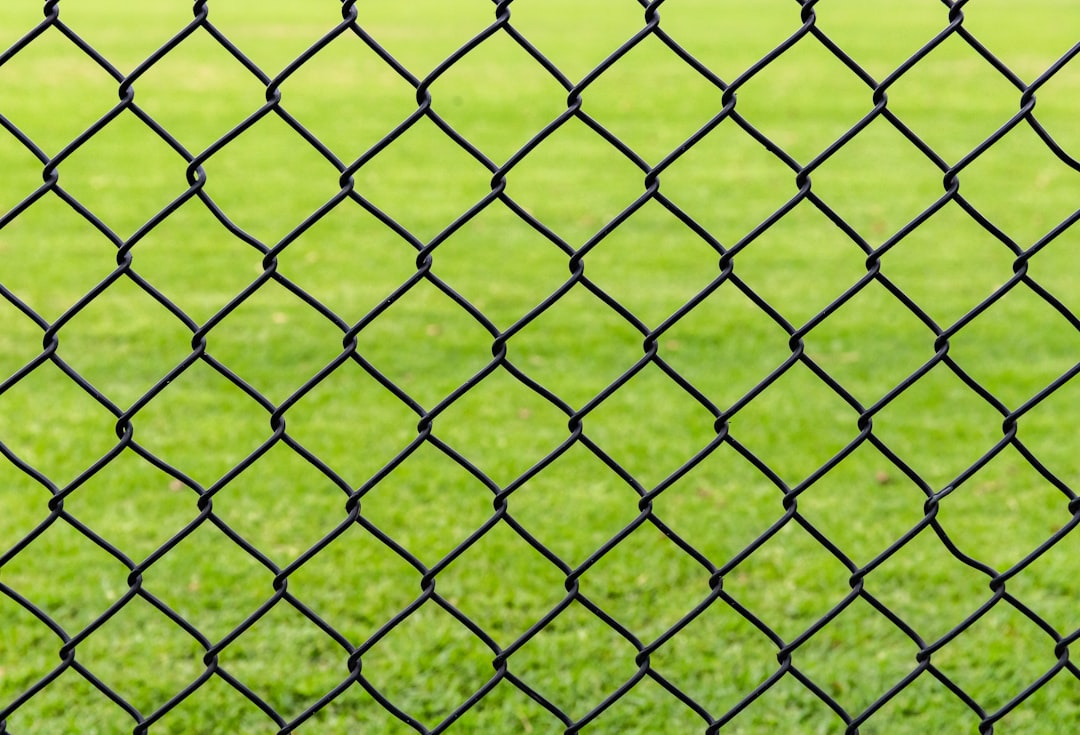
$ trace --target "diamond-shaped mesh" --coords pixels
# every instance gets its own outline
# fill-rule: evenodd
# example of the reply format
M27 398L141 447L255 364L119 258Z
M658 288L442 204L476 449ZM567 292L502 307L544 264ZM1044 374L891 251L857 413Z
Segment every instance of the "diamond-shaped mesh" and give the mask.
M267 2L124 3L47 0L43 17L25 1L0 8L0 358L0 734L79 732L864 732L1064 732L1080 713L1080 672L1069 655L1080 632L1075 568L1080 470L1072 437L1080 356L1074 223L1080 218L1080 163L1074 150L1080 13L1066 3L947 0L889 4L847 0L474 0Z

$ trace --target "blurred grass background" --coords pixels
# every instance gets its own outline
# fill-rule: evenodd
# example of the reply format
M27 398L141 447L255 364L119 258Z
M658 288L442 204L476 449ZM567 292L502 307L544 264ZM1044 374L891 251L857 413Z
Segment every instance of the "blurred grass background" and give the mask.
M124 411L191 353L191 330L125 276L74 313L71 306L116 268L115 245L51 192L0 228L0 282L49 323L64 316L57 355ZM115 416L48 362L0 392L0 442L59 489L77 480L64 509L139 564L199 516L196 489L126 449L83 482L80 475L116 446ZM239 228L272 247L339 191L337 170L272 113L205 161L206 193ZM212 487L272 436L267 410L199 360L132 416L135 442L202 488ZM503 32L495 34L432 83L433 109L493 161L502 163L566 108L566 91ZM342 34L282 83L282 106L345 162L355 160L416 109L414 88L350 33ZM575 249L643 193L643 172L576 118L561 127L508 173L507 194ZM490 362L492 335L438 289L422 280L359 333L358 352L428 410ZM435 248L432 271L505 330L567 280L569 256L496 201ZM719 111L722 94L655 38L647 38L585 89L583 109L654 166ZM737 112L804 165L872 109L871 91L816 40L807 36L738 90ZM278 271L353 325L415 273L416 250L373 216L345 200L280 252ZM342 352L342 329L279 284L269 281L208 331L206 352L278 405ZM433 729L493 676L491 649L431 601L364 653L363 676L406 713ZM719 275L717 252L652 200L585 255L586 275L653 329ZM290 564L345 520L343 489L280 442L214 494L213 513L281 568ZM1067 498L1010 446L941 501L940 522L962 552L1003 572L1072 520ZM662 173L661 192L729 247L797 193L794 173L728 119ZM417 413L348 361L286 409L287 433L357 489L416 437ZM578 410L642 357L642 334L580 284L509 339L509 359ZM960 38L951 37L889 88L889 108L952 165L1015 114L1020 93ZM58 183L125 240L187 189L184 160L127 110L61 162ZM875 248L942 195L942 172L881 118L813 172L813 190ZM423 444L362 498L363 516L431 568L492 517L492 491L433 444ZM787 333L728 282L662 334L659 354L721 409L727 409L790 356ZM1042 298L1022 284L952 338L949 356L1012 410L1077 363L1080 334ZM491 173L424 118L356 172L356 190L426 243L490 191ZM735 274L798 328L865 274L865 253L806 200L735 257ZM0 112L52 157L117 104L117 83L54 27L0 65ZM1014 255L952 202L885 254L881 270L944 329L1012 277ZM650 491L714 439L713 415L652 364L585 416L584 433ZM638 517L638 493L579 442L508 497L511 516L573 568ZM874 434L938 492L1001 439L1001 415L941 364L874 416ZM132 269L202 325L263 273L261 252L231 235L193 198L134 244ZM205 149L264 103L265 86L200 29L135 81L135 102L195 154ZM437 575L436 590L505 648L565 598L565 575L501 521ZM419 595L421 572L363 528L352 526L289 576L289 591L358 647ZM784 516L781 490L726 443L654 499L655 515L720 568ZM807 354L868 407L934 355L934 332L874 282L805 336ZM708 596L710 571L646 522L580 575L580 592L648 645ZM504 487L567 439L567 415L500 368L435 418L433 434ZM923 518L924 491L867 443L799 495L798 511L858 566L871 561ZM146 568L142 585L217 644L274 594L273 573L207 521ZM731 419L731 435L793 487L857 436L857 411L798 363ZM1080 179L1022 123L960 173L962 195L1024 250L1077 208ZM724 590L790 643L849 594L850 569L792 522L725 574ZM77 646L77 661L147 716L203 673L204 646L138 597ZM220 665L290 721L347 678L346 651L284 601L219 653ZM509 670L575 720L635 675L635 648L577 601L512 656ZM0 565L0 579L74 636L128 591L128 568L60 519ZM720 600L652 655L652 667L718 718L777 670L777 645ZM794 650L793 664L855 717L915 668L918 646L861 598ZM989 576L963 564L927 529L866 576L866 589L931 643L990 599ZM1053 638L1003 601L931 659L989 713L1005 705L1055 664ZM673 0L661 8L662 28L723 79L732 80L800 27L796 2ZM574 82L643 26L641 6L627 0L517 0L512 24ZM816 6L819 28L880 80L949 23L943 3L824 0ZM359 2L360 25L419 78L494 20L490 2ZM981 0L965 7L965 27L1028 83L1074 44L1080 8L1059 0ZM212 2L209 21L271 77L340 21L339 3ZM126 75L191 20L188 4L61 3L61 19ZM6 718L11 733L130 733L135 721L70 669ZM61 640L7 595L0 596L0 708L57 667ZM979 717L930 675L924 673L861 726L861 733L976 732ZM1074 532L1007 583L1009 591L1064 636L1077 629ZM151 732L277 732L278 725L216 675L152 726ZM724 731L844 732L843 721L791 675L784 676ZM705 721L647 677L587 726L588 732L702 732ZM1054 475L1073 486L1080 466L1067 428L1080 398L1070 381L1021 419L1019 437ZM563 732L551 715L505 680L450 728L455 732ZM0 458L0 551L14 547L50 516L47 487ZM1001 732L1038 733L1066 728L1080 710L1078 683L1066 670L1003 719ZM413 732L355 684L296 732ZM1080 152L1074 120L1080 75L1071 65L1039 90L1036 116L1068 152ZM1070 229L1030 259L1031 277L1072 310L1080 291ZM14 208L41 185L41 163L11 134L0 134L0 213ZM43 330L5 299L0 301L0 380L40 354ZM9 47L41 19L40 8L21 2L0 7L0 47Z

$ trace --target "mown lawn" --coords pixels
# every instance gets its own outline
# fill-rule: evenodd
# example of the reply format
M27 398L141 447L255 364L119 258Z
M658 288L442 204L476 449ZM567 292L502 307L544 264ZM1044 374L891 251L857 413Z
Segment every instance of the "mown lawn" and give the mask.
M57 184L42 188L44 163L11 132L0 131L0 521L0 733L129 733L148 717L150 733L275 733L302 719L295 732L566 732L705 732L710 717L730 732L840 733L856 717L862 733L969 732L1004 708L998 733L1041 733L1066 729L1080 714L1080 681L1066 668L1015 708L1009 703L1056 665L1055 643L1080 628L1071 501L1080 466L1069 428L1080 404L1076 380L1032 401L1080 361L1074 229L1046 238L1080 202L1080 176L1023 122L975 158L968 156L1020 109L1021 91L955 33L888 86L888 109L939 156L934 162L880 115L834 154L819 157L875 107L871 88L810 34L753 74L753 64L800 29L800 6L788 0L674 0L662 4L660 29L726 83L739 79L734 111L775 145L770 151L729 116L671 160L726 104L722 90L651 35L594 78L590 71L644 26L643 7L629 0L516 0L510 24L580 90L582 108L533 147L530 140L567 111L567 88L501 29L430 80L439 64L495 20L495 5L479 1L358 2L358 25L401 64L396 71L348 28L282 80L279 74L342 20L339 2L209 3L208 22L251 61L248 70L202 25L145 71L141 64L192 20L190 3L64 2L59 19L133 82L133 103L201 163L202 199L189 189L188 160L127 108L87 140L78 137L118 105L120 83L53 26L16 53L0 56L0 114L48 159L59 155ZM879 82L949 24L948 4L821 0L816 25ZM1075 44L1080 7L1063 0L966 3L963 27L1028 85ZM1067 155L1080 155L1075 119L1080 68L1073 62L1039 86L1034 116ZM31 2L0 7L0 49L15 45L43 16ZM421 80L437 116L473 147L467 152L427 116L412 120ZM461 707L491 682L504 649L510 675L462 713ZM281 103L232 136L266 101L268 78ZM362 677L321 708L321 699L348 681L356 654ZM645 197L648 169L661 164L659 196ZM1002 445L1005 419L1020 408L1015 441ZM954 639L949 633L990 600L996 602ZM519 681L564 714L564 722L514 684ZM352 193L341 197L341 168L354 163ZM942 201L957 163L960 200ZM916 678L878 709L879 699L910 674ZM129 712L94 688L93 678L128 704ZM74 665L62 663L64 641L75 638ZM807 196L795 171L813 162ZM883 275L853 290L876 260ZM937 363L911 386L895 391L932 359ZM590 119L626 145L615 147L587 123ZM772 684L743 710L739 704L764 681ZM1010 569L1003 599L990 581ZM230 682L261 698L278 722ZM491 197L496 168L506 193ZM322 152L287 122L310 130Z

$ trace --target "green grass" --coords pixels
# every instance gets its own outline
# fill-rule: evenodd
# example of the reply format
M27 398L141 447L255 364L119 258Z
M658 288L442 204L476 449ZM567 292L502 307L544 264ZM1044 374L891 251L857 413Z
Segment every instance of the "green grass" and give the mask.
M268 411L203 361L194 362L143 406L142 397L191 354L192 331L124 275L83 308L71 307L117 268L115 246L51 192L0 229L0 282L48 322L63 318L57 355L131 418L134 442L174 469L166 473L126 447L93 474L85 471L116 448L116 416L48 362L0 391L0 441L41 479L0 458L0 553L33 538L0 565L0 579L75 637L129 590L129 568L49 511L49 488L69 488L63 509L144 569L140 588L199 628L205 645L137 596L77 645L77 661L147 717L204 673L203 656L274 595L273 573L199 513L197 491L213 487L213 514L282 569L333 534L333 540L288 576L288 591L358 648L418 597L422 573L370 532L344 522L346 493L332 477L272 436ZM208 331L206 352L285 412L287 433L351 488L361 488L416 437L419 415L350 360L292 400L342 349L342 329L278 283L267 282L218 322L214 316L262 274L262 253L227 232L198 200L188 201L132 247L132 269ZM794 521L736 564L738 554L785 515L781 490L726 442L654 498L654 515L725 573L723 590L790 643L796 669L856 717L916 667L917 645L861 598L808 638L802 635L849 594L851 570ZM446 566L442 561L492 517L492 488L431 442L422 444L362 497L362 515L428 568L439 566L435 590L506 648L566 598L566 575L501 520ZM597 559L595 553L638 517L638 492L578 442L508 496L509 514L570 567L584 564L579 593L649 645L708 597L710 572L648 522ZM239 228L272 247L338 192L338 171L272 113L206 161L206 192ZM499 165L565 109L566 91L505 34L497 33L432 83L433 110ZM506 193L575 249L642 195L644 173L577 119L569 120L508 173ZM492 335L430 282L418 282L358 334L358 353L429 411L490 363ZM496 201L435 248L432 271L505 331L568 280L568 255ZM414 89L351 34L342 35L282 83L282 105L345 162L356 159L416 109ZM433 729L493 677L491 648L430 600L363 653L363 677L410 716ZM282 250L276 270L353 325L415 274L416 250L368 213L345 200ZM655 165L718 112L722 93L649 37L584 90L584 110ZM871 92L816 40L807 37L740 88L736 110L802 164L809 162L871 109ZM733 245L798 192L793 172L728 119L661 173L661 192L727 247ZM652 200L585 254L586 275L653 329L718 276L718 253ZM579 410L641 359L643 335L579 283L508 340L511 363ZM1004 572L1069 522L1068 499L1010 446L941 500L939 521L963 553ZM658 354L724 411L789 358L788 334L728 281L661 335ZM813 191L876 248L942 195L942 173L882 118L812 172ZM652 364L584 416L584 434L649 492L715 439L712 414ZM874 433L936 492L949 486L1001 438L1001 415L941 363L874 415ZM951 338L949 356L1012 410L1077 363L1080 335L1023 283ZM356 172L355 189L426 244L490 191L491 173L423 119ZM127 111L61 162L60 185L126 239L186 190L185 161ZM807 200L735 256L735 274L798 328L865 274L865 253ZM434 418L433 434L501 488L514 482L568 438L567 414L499 367ZM945 329L1012 277L1014 255L952 202L883 255L881 271ZM952 165L1014 114L1020 94L956 36L889 87L889 107ZM806 353L864 406L873 405L934 355L934 333L875 281L805 335ZM0 112L52 156L117 103L117 83L53 28L0 67ZM858 412L798 363L730 418L730 435L794 488L858 436ZM866 442L798 496L800 515L862 567L923 520L924 491ZM195 154L261 106L265 87L200 30L135 81L135 102ZM290 722L346 679L348 652L283 600L219 651L218 663ZM1080 179L1022 124L960 172L962 195L1025 250L1077 207ZM577 720L634 676L636 648L577 601L510 656L509 671ZM777 670L777 645L720 599L652 654L651 668L719 718ZM990 599L989 576L960 562L926 529L866 575L866 590L932 643ZM1004 600L930 659L989 713L1003 707L1055 664L1053 639ZM663 4L662 28L723 78L731 81L800 26L795 2L681 0ZM642 26L641 6L628 0L517 0L512 23L575 82ZM818 2L819 27L880 80L948 23L942 3ZM980 0L965 7L966 27L1029 83L1071 46L1080 9L1063 0ZM419 78L493 20L489 2L359 3L363 26ZM339 3L262 2L254 9L213 1L210 20L271 77L340 20ZM126 75L191 19L185 3L62 3L62 19ZM15 734L131 732L136 722L71 668L6 718ZM0 595L0 709L58 666L61 639L7 595ZM926 672L865 721L860 733L977 732L979 717ZM1009 581L1006 589L1065 637L1079 627L1074 532ZM277 732L278 726L217 674L151 726L151 733ZM841 719L789 672L722 731L843 733ZM591 733L704 732L705 721L648 677L584 728ZM1061 480L1074 487L1080 468L1068 431L1080 402L1074 380L1022 416L1018 438ZM449 728L452 733L563 733L565 726L505 679ZM1080 713L1080 684L1065 670L1005 717L997 732L1042 733L1066 729ZM354 684L295 732L414 733ZM1036 115L1067 152L1077 155L1075 63L1040 88ZM1080 309L1072 230L1030 258L1030 275L1069 309ZM11 209L41 185L41 164L10 134L0 135L0 213ZM0 299L0 381L40 355L43 329ZM30 2L0 8L0 48L12 44L41 17ZM234 477L232 470L258 450L262 457Z

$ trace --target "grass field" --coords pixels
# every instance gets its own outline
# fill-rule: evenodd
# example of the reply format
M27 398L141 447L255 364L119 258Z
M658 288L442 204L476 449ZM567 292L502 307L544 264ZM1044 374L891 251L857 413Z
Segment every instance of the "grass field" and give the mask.
M872 606L870 595L931 646L994 597L989 583L1052 537L1061 540L1007 580L1006 590L1047 624L1044 630L1005 598L930 656L931 665L989 715L1008 708L995 733L1064 732L1080 715L1080 681L1066 668L1013 709L1009 703L1056 665L1055 642L1080 628L1071 492L1080 478L1080 458L1069 430L1080 404L1076 380L1023 411L1016 436L1046 470L1042 474L1010 444L972 474L965 471L1003 440L1002 421L1079 362L1080 331L1029 283L1019 283L953 334L951 328L1013 277L1015 260L1077 209L1080 178L1023 122L972 161L964 158L1019 110L1021 92L955 34L888 87L888 108L959 172L960 194L1002 233L996 238L953 200L882 253L880 271L949 337L949 357L999 404L979 395L943 362L898 395L893 390L935 355L936 332L875 279L818 322L814 317L867 274L867 248L877 249L944 195L944 172L881 117L811 171L812 193L851 226L855 240L807 198L734 255L734 274L780 317L776 320L728 279L672 324L667 319L720 277L720 253L656 199L641 203L646 168L661 163L724 107L723 92L651 36L584 87L581 109L632 149L641 166L572 117L505 173L506 195L551 231L547 238L497 199L455 229L446 228L491 192L492 172L423 117L354 172L355 190L411 234L411 242L346 197L305 229L300 224L339 194L339 170L272 111L203 160L206 194L248 241L230 232L193 196L146 232L143 227L188 190L185 159L127 109L72 151L67 146L117 104L119 83L53 27L0 65L0 113L58 163L59 187L105 223L113 242L51 190L21 208L42 184L42 162L13 135L0 130L0 217L0 279L39 319L0 299L0 501L0 710L12 735L131 733L140 717L152 717L151 733L276 733L349 678L349 653L360 648L363 680L417 723L398 720L357 682L294 732L561 733L569 727L505 679L455 721L458 708L492 679L494 650L446 610L456 608L511 653L508 670L577 723L638 674L636 641L649 648L651 673L586 724L586 733L705 732L707 721L658 683L664 679L720 719L771 676L777 680L721 732L844 733L845 722L799 679L815 685L855 719L918 667L919 644ZM431 82L432 109L498 167L567 109L567 89L500 30ZM416 111L416 89L348 31L281 82L281 106L347 166ZM871 89L810 35L739 86L735 110L799 166L808 164L873 109ZM727 118L660 173L660 194L728 249L799 193L795 170ZM267 88L201 27L134 80L134 102L195 156L262 107ZM728 83L800 28L799 5L789 0L669 0L659 27ZM574 84L644 26L642 7L630 0L516 0L511 23ZM817 25L879 82L949 23L946 4L821 0ZM495 19L489 1L358 2L360 24L418 80ZM973 0L963 26L1029 84L1075 44L1080 7L1065 0ZM271 78L341 21L339 2L210 2L209 21ZM126 76L191 21L190 3L64 2L59 17ZM860 733L976 733L981 716L927 670L861 724ZM1032 250L1027 275L1067 310L1080 311L1075 228ZM1080 69L1074 62L1038 88L1036 117L1067 154L1080 155L1076 113ZM75 661L142 714L124 712L71 667L11 712L9 705L56 669L66 637L78 637ZM640 362L647 333L660 327L658 355L706 399L704 404L652 362L608 396L605 389ZM0 49L12 46L42 18L29 2L0 6ZM507 359L562 404L498 366L462 396L456 390L491 365L494 330L510 330ZM488 328L428 279L415 282L418 248L434 242L431 272L490 319ZM860 436L859 411L889 398L873 415L873 435L904 467L865 440L824 476L816 472ZM927 494L943 492L936 517L967 565L927 526L884 557L882 553L923 521ZM791 358L790 332L810 323L804 355L747 404L741 399ZM360 322L356 352L404 393L396 395L342 353L344 332ZM548 308L521 320L571 279L571 252L582 248L586 276ZM513 521L563 561L556 565L492 512L500 488ZM280 245L275 272L325 306L322 313L265 272L265 250ZM82 388L41 353L46 328L59 339L56 356L87 381ZM726 595L772 630L772 639L710 590L718 568ZM422 594L422 577L434 568L437 595L391 626ZM347 523L347 494L359 488L366 527ZM192 696L169 702L204 674L209 647L219 666ZM284 719L278 724L227 682L239 681ZM583 439L567 446L569 414L584 409ZM288 441L316 462L275 438L271 413L282 406ZM730 438L693 461L716 442L716 410L730 417ZM186 324L137 284L145 281L189 317ZM415 443L420 416L436 408L430 441ZM665 634L706 599L714 602L669 640ZM339 632L337 641L300 612L296 600ZM131 249L130 273L117 275L117 245ZM813 373L811 361L846 390L849 402ZM149 600L172 609L199 632L186 632ZM52 630L17 602L16 593L52 619ZM566 608L536 635L521 637L564 602ZM275 571L287 570L289 600L275 593ZM658 489L648 520L638 511L641 495ZM638 324L606 305L599 290L625 305ZM791 671L777 664L778 649L794 644ZM797 488L798 519L786 512L784 492ZM226 369L263 397L262 404L223 375ZM634 204L633 213L608 235L594 237ZM75 528L78 523L112 546L124 561ZM121 413L136 445L116 438ZM850 598L857 571L867 596ZM193 329L207 346L193 354Z

